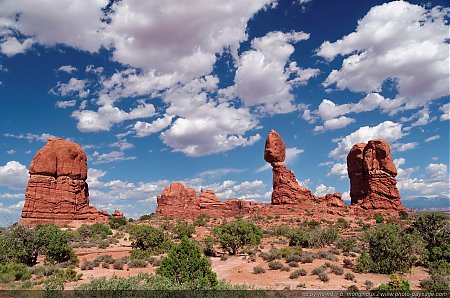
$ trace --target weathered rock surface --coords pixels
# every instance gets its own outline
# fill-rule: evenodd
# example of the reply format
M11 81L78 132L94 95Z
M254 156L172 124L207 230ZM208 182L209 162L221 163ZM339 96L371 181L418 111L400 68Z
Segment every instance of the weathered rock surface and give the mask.
M201 214L207 214L211 216L234 216L245 213L249 213L258 209L263 204L235 199L231 199L224 201L219 200L212 190L202 190L198 196L197 196L194 188L184 186L183 184L176 182L166 187L165 187L161 195L157 197L157 206L156 213L162 215L189 218L195 217Z
M344 201L343 202L341 193L337 192L334 193L325 195L324 200L328 206L341 207L346 207L346 205Z
M113 217L117 217L115 218L120 217L124 217L124 214L118 210L115 210L113 214L110 215Z
M350 193L352 205L358 204L365 209L385 209L402 210L404 208L400 200L400 195L396 186L396 179L397 171L392 159L389 143L384 140L372 140L365 144L357 144L352 147L347 157L347 163L348 175L350 179Z
M85 223L104 222L108 222L108 214L89 205L89 195L88 186L86 182L87 174L87 158L85 153L79 145L62 139L50 138L47 143L35 156L32 161L29 169L30 177L25 196L25 203L22 212L22 216L21 223L32 226L41 223L52 222L62 226L66 224L71 224L75 221Z
M290 170L288 170L283 162L285 160L286 152L285 144L280 135L276 131L271 130L266 140L265 146L264 157L265 160L270 163L273 169L273 189L271 202L275 205L286 204L296 204L306 199L314 199L314 196L311 191L299 185L295 176Z

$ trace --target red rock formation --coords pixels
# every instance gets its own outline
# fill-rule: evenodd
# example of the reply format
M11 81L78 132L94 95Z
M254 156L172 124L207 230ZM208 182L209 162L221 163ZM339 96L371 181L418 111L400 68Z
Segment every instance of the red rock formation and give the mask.
M342 196L340 193L336 192L334 193L325 195L324 200L328 206L342 207L346 207L346 205L344 201L342 200Z
M287 170L286 166L283 162L285 158L286 154L285 144L279 134L275 131L271 130L266 140L264 155L264 159L272 165L273 169L273 181L272 204L276 205L283 204L296 204L305 199L314 199L314 195L306 188L299 185L295 176L290 170Z
M86 182L87 174L87 158L85 153L79 145L62 139L50 138L47 143L35 156L32 161L29 169L30 177L25 196L25 203L22 212L22 216L21 223L31 226L41 223L52 222L62 226L66 224L75 224L84 223L107 222L109 217L107 213L103 211L99 211L95 208L89 205L89 197L88 186Z
M115 210L113 214L110 215L113 217L124 217L123 212L122 214L119 210Z
M397 171L392 159L388 142L381 140L372 140L365 144L357 144L352 147L347 157L348 175L350 179L350 193L352 205L357 204L366 209L387 209L402 210L404 208L400 200L400 195L396 186L396 179Z
M257 209L262 204L235 199L231 199L226 201L222 201L218 199L213 191L209 190L202 190L198 196L193 188L187 187L180 183L176 182L171 184L170 186L165 187L161 195L157 197L157 206L156 213L162 215L189 218L195 217L201 214L207 214L211 216L235 216L241 214L250 212Z

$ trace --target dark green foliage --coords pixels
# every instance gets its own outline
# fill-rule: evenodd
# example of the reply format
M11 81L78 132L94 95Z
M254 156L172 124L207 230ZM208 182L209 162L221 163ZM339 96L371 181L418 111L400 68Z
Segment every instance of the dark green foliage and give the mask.
M265 273L265 269L260 266L255 266L253 269L253 273L256 274L260 274Z
M200 214L194 222L194 226L206 226L210 218L207 214Z
M370 231L367 236L369 247L368 254L362 253L358 260L357 269L362 272L368 272L389 274L395 272L406 272L412 267L417 260L417 255L422 253L422 244L420 236L416 233L410 233L406 230L401 230L396 224L383 224Z
M127 225L127 221L125 217L121 216L117 216L119 217L111 217L109 223L110 228L113 229L117 229L123 226Z
M195 233L195 229L193 225L189 225L188 223L184 222L180 222L173 228L173 232L175 236L176 239L180 239L186 236L189 238L191 238L193 233Z
M424 260L428 263L428 267L438 267L443 265L439 263L450 263L450 226L445 215L440 213L426 213L420 215L413 224L413 229L419 233L425 242ZM446 273L450 275L450 270Z
M21 225L17 225L1 234L0 239L0 263L20 263L24 264L28 266L32 266L36 264L39 248L35 240L35 234L34 230Z
M289 246L299 246L307 248L310 247L323 247L333 243L337 240L339 233L338 229L334 227L323 228L317 227L319 228L300 228L292 229L289 238Z
M203 245L204 243L203 251L206 256L215 256L215 252L214 247L215 241L213 237L208 236L203 239Z
M227 223L226 223L213 229L213 234L224 249L228 250L231 254L235 255L239 249L247 245L256 245L260 243L262 237L262 233L260 228L254 224L250 222L239 220Z
M378 291L383 292L390 292L394 291L399 292L410 292L410 286L408 281L400 278L397 275L393 274L390 277L390 281L386 284L382 284L378 287Z
M200 247L190 240L186 236L181 239L181 242L173 247L170 251L167 257L163 258L160 265L156 271L157 275L167 278L178 284L197 282L202 285L207 286L213 286L217 284L217 276L211 269L207 259L202 254Z
M168 251L173 244L170 240L166 233L159 229L146 225L136 225L129 228L130 240L132 240L132 247L135 249L144 250L148 251L152 253L163 253Z
M272 234L276 236L289 236L290 231L291 233L291 228L288 226L277 226L273 228L273 232Z
M344 252L349 252L354 251L355 246L356 242L356 239L352 238L339 238L336 242L336 247L340 249Z
M109 236L113 234L110 228L106 225L98 223L96 223L92 225L87 225L83 224L80 228L77 229L78 234L81 236L81 239L105 239Z
M376 223L383 223L384 221L384 217L379 213L375 213L374 216Z
M151 255L151 253L149 251L137 249L132 249L131 253L130 254L130 258L133 259L139 259L144 260L148 259Z
M448 274L441 274L437 272L433 272L429 278L421 281L420 285L422 289L428 292L446 292L450 291L450 275Z
M26 265L18 263L11 263L9 264L0 264L0 276L5 275L9 275L14 277L14 280L20 280L24 281L30 279L31 277L31 273L29 269Z
M60 263L70 261L75 264L79 263L78 262L73 250L69 245L69 237L67 233L63 231L57 226L53 224L43 224L37 226L35 230L36 236L36 242L39 248L41 253L45 255L45 259L46 263Z
M338 218L336 225L340 228L341 228L345 229L350 227L350 225L344 218L340 217L341 218Z
M150 220L153 216L153 214L148 214L140 216L139 221Z
M409 219L408 218L409 216L407 212L403 210L400 210L398 214L400 219L403 220Z

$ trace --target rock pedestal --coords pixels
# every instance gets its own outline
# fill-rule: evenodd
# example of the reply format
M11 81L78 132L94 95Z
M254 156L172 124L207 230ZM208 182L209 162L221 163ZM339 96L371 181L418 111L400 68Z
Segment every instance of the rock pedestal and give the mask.
M389 143L384 140L371 140L366 144L362 143L354 145L347 156L347 163L348 175L350 179L350 193L352 205L358 204L365 209L385 209L402 210L404 208L400 200L400 195L396 185L396 179L397 171L392 159Z
M62 226L68 224L72 224L74 220L80 223L84 223L107 222L109 218L107 213L103 211L99 211L95 208L89 205L89 195L88 186L86 182L87 174L87 158L85 153L79 145L62 139L50 138L45 146L39 150L33 159L29 169L30 177L25 196L25 203L22 212L22 216L21 223L29 226L33 226L42 223L54 223Z
M270 163L273 169L273 190L271 203L275 205L286 204L296 204L305 199L314 199L314 196L311 191L299 185L295 176L291 171L287 169L285 164L283 163L286 156L286 149L285 144L280 135L275 130L271 130L266 140L265 146L264 157L265 160Z

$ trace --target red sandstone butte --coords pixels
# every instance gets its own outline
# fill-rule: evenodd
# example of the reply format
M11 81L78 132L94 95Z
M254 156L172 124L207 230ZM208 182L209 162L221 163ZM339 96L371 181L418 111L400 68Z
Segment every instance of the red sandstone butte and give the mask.
M207 214L211 216L235 216L244 213L249 213L257 209L263 204L235 199L231 199L224 201L219 200L212 190L202 190L198 196L193 188L184 186L183 184L176 182L170 185L165 187L161 195L157 196L157 206L156 213L162 215L169 216L173 216L185 218L190 218L195 217L201 214Z
M310 190L299 185L295 176L290 170L287 170L286 165L282 162L285 160L286 152L285 144L280 135L275 130L271 130L266 140L264 154L264 159L271 164L273 171L273 186L272 199L271 201L273 205L288 204L296 204L305 199L314 199L314 196Z
M20 222L28 226L32 226L42 223L54 223L60 226L69 225L80 225L84 223L107 222L109 218L107 213L103 211L99 211L94 207L89 205L89 195L88 186L86 182L87 174L87 158L85 153L80 146L72 142L66 140L55 138L49 138L47 144L37 152L31 163L29 170L30 176L25 196L25 203L22 212L22 218Z
M115 210L113 214L110 215L113 217L117 217L115 218L120 217L124 217L124 214L119 211L120 210Z
M347 163L348 175L350 179L350 193L352 205L358 205L365 209L382 209L403 210L404 208L400 200L400 195L396 185L396 179L397 171L392 159L389 143L384 140L371 140L366 144L362 143L354 145L347 156Z

